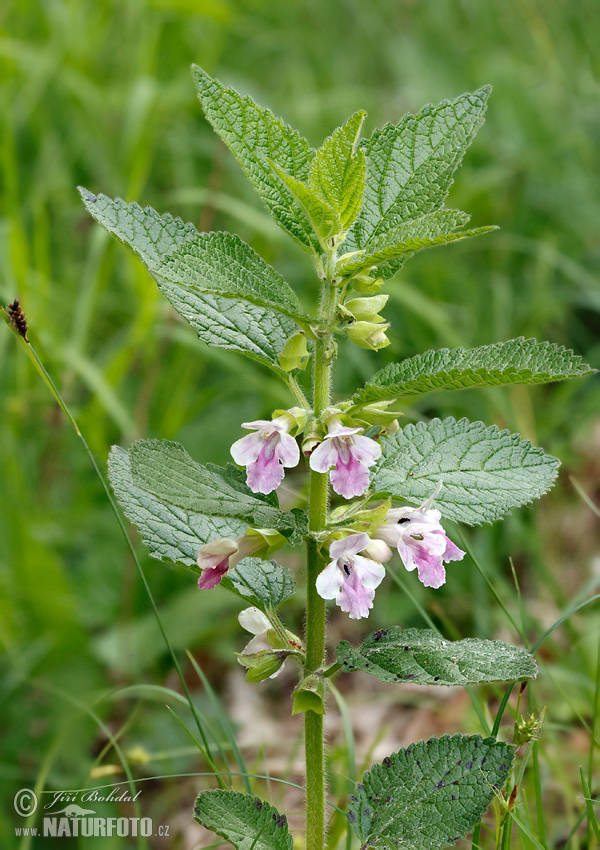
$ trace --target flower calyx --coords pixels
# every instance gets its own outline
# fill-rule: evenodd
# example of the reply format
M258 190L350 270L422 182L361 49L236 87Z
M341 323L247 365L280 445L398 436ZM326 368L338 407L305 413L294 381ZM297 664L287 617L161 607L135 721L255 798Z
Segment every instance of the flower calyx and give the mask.
M268 678L274 678L281 672L287 658L296 657L299 662L303 663L304 651L300 638L284 629L280 626L279 630L273 629L273 624L264 612L253 606L240 612L238 619L240 625L254 636L242 651L236 654L239 663L247 669L246 680L252 682L258 682Z
M321 715L325 713L325 685L323 671L324 670L320 669L309 674L302 679L292 694L293 700L292 714L304 713L309 710Z
M295 370L304 370L308 364L310 355L308 349L306 335L303 331L298 331L287 340L283 348L279 357L279 362L282 369L287 372L291 372Z

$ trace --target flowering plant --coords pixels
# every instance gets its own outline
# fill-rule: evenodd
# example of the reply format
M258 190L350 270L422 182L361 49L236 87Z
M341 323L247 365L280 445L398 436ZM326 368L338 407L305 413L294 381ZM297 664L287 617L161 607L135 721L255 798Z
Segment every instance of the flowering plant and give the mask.
M483 120L490 87L432 106L359 140L365 112L356 112L316 150L272 113L194 67L193 74L205 115L236 157L277 224L305 250L322 285L319 309L307 313L283 277L237 236L227 233L200 233L177 218L81 189L82 200L94 218L137 254L177 312L189 322L205 344L243 353L277 376L289 390L290 408L271 412L271 418L241 424L251 432L232 443L230 466L200 465L176 442L141 439L127 450L114 446L108 463L112 485L125 513L137 526L153 557L179 562L197 575L201 593L228 590L244 600L239 623L254 636L237 657L252 683L277 675L285 662L299 671L291 711L305 715L306 791L306 847L315 850L324 847L326 794L323 725L330 681L341 672L361 670L385 682L448 685L523 680L537 675L534 658L522 648L487 640L448 641L432 631L391 627L368 636L358 649L342 640L332 661L326 658L326 600L332 600L353 619L368 618L395 548L403 565L430 589L445 583L445 566L466 556L444 529L448 520L471 526L492 521L544 494L556 478L559 461L518 436L478 422L450 418L404 424L409 401L428 391L561 380L592 371L575 354L553 344L520 338L476 348L430 351L384 367L349 399L332 398L331 377L341 343L377 351L389 345L383 288L414 252L483 234L495 228L464 229L469 215L443 206L453 174ZM366 773L348 802L346 819L364 847L440 847L452 843L475 826L509 777L515 748L492 737L453 735L409 746ZM286 817L257 798L222 787L199 794L194 817L239 848L291 849ZM270 557L283 546L306 544L306 628L303 640L287 629L278 609L294 592L294 576ZM285 474L303 461L309 469L310 487L305 509L282 510L276 492ZM310 364L312 385L302 377Z

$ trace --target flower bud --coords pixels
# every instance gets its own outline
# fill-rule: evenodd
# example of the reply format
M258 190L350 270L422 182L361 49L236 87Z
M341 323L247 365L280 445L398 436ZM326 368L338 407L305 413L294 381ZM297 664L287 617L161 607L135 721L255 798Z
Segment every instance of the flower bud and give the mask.
M377 314L384 308L390 296L386 294L381 294L366 298L357 298L347 301L343 306L352 313L356 320L377 322L383 320Z
M384 282L382 278L379 278L375 280L368 275L359 275L351 279L351 283L354 289L359 292L365 294L370 294L377 293L380 289Z
M389 322L384 324L372 322L358 321L346 329L346 333L349 339L355 344L362 348L374 350L379 350L391 344L384 333L390 326Z
M300 370L304 370L308 364L309 356L306 337L302 331L298 331L287 340L280 355L279 360L281 368L286 372L290 372L296 369Z
M239 663L247 668L246 679L247 681L256 683L272 677L280 670L289 652L284 651L262 650L253 654L236 653Z

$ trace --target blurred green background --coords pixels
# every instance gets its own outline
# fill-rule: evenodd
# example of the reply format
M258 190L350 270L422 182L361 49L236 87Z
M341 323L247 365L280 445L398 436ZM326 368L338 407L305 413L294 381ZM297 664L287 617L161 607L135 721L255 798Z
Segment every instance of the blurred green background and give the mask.
M500 232L415 256L388 287L392 345L379 354L346 348L338 368L337 391L347 393L387 362L433 347L483 344L523 335L564 344L600 367L600 10L596 0L369 0L315 0L281 3L270 0L4 0L0 10L0 299L4 305L19 296L30 321L29 337L59 387L103 468L110 445L145 436L180 440L197 460L224 463L242 423L291 402L274 379L248 360L207 347L175 316L139 262L90 220L78 199L77 184L182 216L201 228L236 231L278 269L310 305L316 288L306 257L272 222L237 165L203 118L188 71L192 61L282 115L316 146L354 110L368 110L366 129L489 82L494 86L486 120L458 173L447 204L471 212L473 225L499 224ZM120 738L138 777L204 770L180 725L150 689L106 694L130 685L178 687L147 598L101 488L80 443L8 329L0 326L0 516L1 760L4 810L0 817L0 846L17 846L12 796L22 786L59 790L84 787L97 764L119 764L99 721ZM559 484L541 505L467 536L473 553L513 616L521 619L532 642L571 605L594 594L600 580L596 518L570 478L598 502L600 386L589 379L547 387L503 389L427 396L414 415L463 415L516 430L564 461ZM583 808L578 768L593 759L599 628L597 603L581 610L546 643L534 705L548 707L538 769L547 807L546 846L589 846L572 830ZM168 634L180 656L189 647L226 703L234 701L239 675L233 652L243 646L236 601L220 591L200 596L189 573L149 559L139 550ZM448 635L519 638L472 559L453 565L447 585L435 595L398 576ZM192 847L199 836L188 832L189 809L200 782L182 779L147 781L143 809L172 824L171 841L150 846ZM356 638L383 624L424 625L408 593L390 581L368 625L331 616L332 635ZM444 721L430 696L431 733L480 728L468 702ZM332 791L344 794L351 759L343 739L332 755ZM264 688L274 717L287 714L290 681ZM415 697L387 691L379 700L403 717L415 710ZM185 667L196 699L210 719L216 712L191 667ZM288 607L290 625L301 630L301 609ZM340 680L350 705L361 697ZM363 741L364 756L381 729ZM114 846L101 838L84 846ZM285 775L295 777L290 754Z

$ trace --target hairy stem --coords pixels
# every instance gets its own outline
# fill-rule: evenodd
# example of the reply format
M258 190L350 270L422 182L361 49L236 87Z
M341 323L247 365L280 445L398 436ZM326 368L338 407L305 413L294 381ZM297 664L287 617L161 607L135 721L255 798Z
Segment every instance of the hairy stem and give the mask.
M305 719L306 803L307 801L306 850L323 850L325 837L325 780L323 715L307 710ZM324 566L317 541L312 536L307 543L307 602L306 625L306 675L322 668L325 660L325 602L316 591L316 578ZM331 360L330 335L316 340L314 375L314 415L319 416L330 403ZM311 471L310 484L309 532L318 532L325 527L327 515L328 485L328 474ZM322 303L322 314L331 318L335 305L335 290L326 282Z

